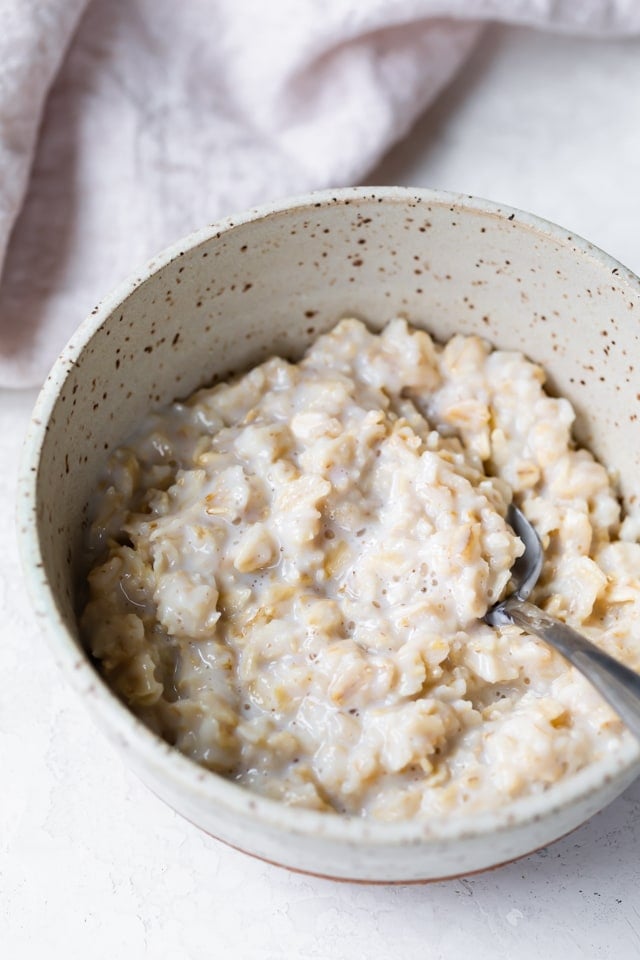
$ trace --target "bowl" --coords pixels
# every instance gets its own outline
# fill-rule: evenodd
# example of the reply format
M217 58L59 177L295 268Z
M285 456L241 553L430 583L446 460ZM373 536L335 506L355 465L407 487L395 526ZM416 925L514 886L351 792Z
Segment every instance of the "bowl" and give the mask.
M399 188L353 188L311 195L254 210L207 227L165 250L96 307L62 352L41 391L28 435L20 477L19 526L24 566L33 603L60 669L127 763L157 795L207 833L258 857L293 869L335 878L375 882L408 882L467 874L517 858L571 831L619 794L640 771L640 749L634 741L546 791L481 815L389 824L288 807L257 795L196 765L145 728L103 682L79 640L76 615L89 501L106 458L148 411L276 354L297 358L311 341L346 315L360 317L376 329L398 313L443 341L455 332L480 334L503 348L521 350L547 368L551 389L571 399L577 411L576 436L618 474L621 494L632 504L640 487L640 446L637 442L640 396L634 371L640 332L640 281L607 255L563 229L525 213L466 196Z

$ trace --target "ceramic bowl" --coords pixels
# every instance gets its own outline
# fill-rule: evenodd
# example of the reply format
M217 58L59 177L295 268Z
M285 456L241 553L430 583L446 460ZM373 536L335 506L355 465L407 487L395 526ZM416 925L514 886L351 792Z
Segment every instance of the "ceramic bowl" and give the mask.
M21 478L19 520L23 557L33 602L60 668L132 769L170 805L208 833L261 858L295 869L336 878L370 881L416 881L470 873L516 858L570 831L618 795L640 771L640 751L634 742L545 792L476 817L384 824L291 808L260 797L197 766L147 730L105 686L79 641L76 616L83 538L91 495L106 458L148 411L213 380L247 368L274 353L296 358L316 336L346 315L356 315L376 329L398 313L444 340L455 331L480 334L502 347L521 350L547 368L552 389L568 397L578 409L577 437L619 473L621 492L629 502L639 494L640 478L638 343L640 332L640 282L612 259L565 230L524 213L465 196L398 188L356 188L311 195L219 222L170 247L96 307L59 357L39 397L28 437Z

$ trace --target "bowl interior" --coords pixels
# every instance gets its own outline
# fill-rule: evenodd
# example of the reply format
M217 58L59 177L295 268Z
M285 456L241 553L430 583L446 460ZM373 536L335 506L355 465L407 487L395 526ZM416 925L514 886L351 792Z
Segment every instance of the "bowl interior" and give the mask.
M281 208L264 209L206 230L170 249L96 308L74 336L52 372L39 401L27 455L25 493L35 512L35 546L26 561L37 567L45 616L54 608L80 650L76 627L77 583L83 570L83 541L91 498L108 452L122 442L147 411L275 354L296 358L314 338L346 315L357 316L376 329L398 313L443 341L456 332L480 334L503 348L523 351L546 368L552 390L570 398L577 411L576 435L615 471L628 506L636 502L640 480L640 446L635 442L640 401L635 371L640 311L640 288L636 278L587 243L530 216L469 198L418 191L362 188L314 196Z

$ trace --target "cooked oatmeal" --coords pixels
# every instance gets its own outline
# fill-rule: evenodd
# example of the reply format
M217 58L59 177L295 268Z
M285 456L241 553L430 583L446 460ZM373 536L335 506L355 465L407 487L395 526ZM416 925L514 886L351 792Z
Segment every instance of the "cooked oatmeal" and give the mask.
M377 336L356 320L345 320L313 345L298 365L272 358L235 381L204 390L150 417L134 438L110 457L88 543L94 564L81 628L108 682L145 723L197 762L267 796L295 805L391 820L494 808L510 799L542 790L617 747L626 732L612 711L574 669L542 642L511 626L490 628L480 618L506 592L511 565L524 548L503 519L512 497L534 525L545 549L545 566L533 600L636 669L640 668L640 580L640 545L630 539L607 470L570 439L574 413L568 401L545 394L543 369L516 353L494 350L478 337L454 336L444 347L396 318Z

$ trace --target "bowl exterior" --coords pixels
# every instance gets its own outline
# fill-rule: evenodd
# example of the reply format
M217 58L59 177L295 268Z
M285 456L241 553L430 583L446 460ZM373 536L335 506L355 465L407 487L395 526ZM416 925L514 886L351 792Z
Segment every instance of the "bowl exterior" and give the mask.
M569 397L577 411L576 433L604 462L615 467L626 502L633 504L640 492L640 444L636 443L640 396L634 386L633 363L639 339L640 285L636 277L586 242L524 213L463 196L395 188L356 188L310 196L253 211L205 229L165 251L96 308L62 352L40 395L27 441L21 475L19 523L25 570L35 606L60 666L105 731L148 785L181 813L213 835L261 857L297 869L340 878L381 881L430 879L482 869L517 857L571 830L618 794L640 770L639 750L635 743L545 794L470 821L394 825L372 824L287 808L255 796L197 767L149 733L107 689L81 647L77 627L78 584L83 574L83 542L92 494L106 457L149 411L214 380L225 378L275 353L296 358L313 339L344 316L358 316L376 329L398 314L444 340L455 332L480 334L505 349L520 349L547 368L551 389Z
M345 824L358 829L339 831L332 829L335 817L326 814L298 817L312 811L296 811L278 804L259 803L249 796L234 797L227 806L219 801L213 804L206 783L210 774L191 790L185 792L182 781L172 778L143 761L139 754L129 762L145 783L176 811L217 839L266 861L296 871L339 880L375 883L406 883L450 879L505 864L540 848L572 831L618 796L640 772L638 765L623 764L598 784L587 783L585 789L568 802L563 797L539 810L515 807L505 813L474 819L471 823L425 824L422 830L404 829L375 830L377 825L359 821Z

